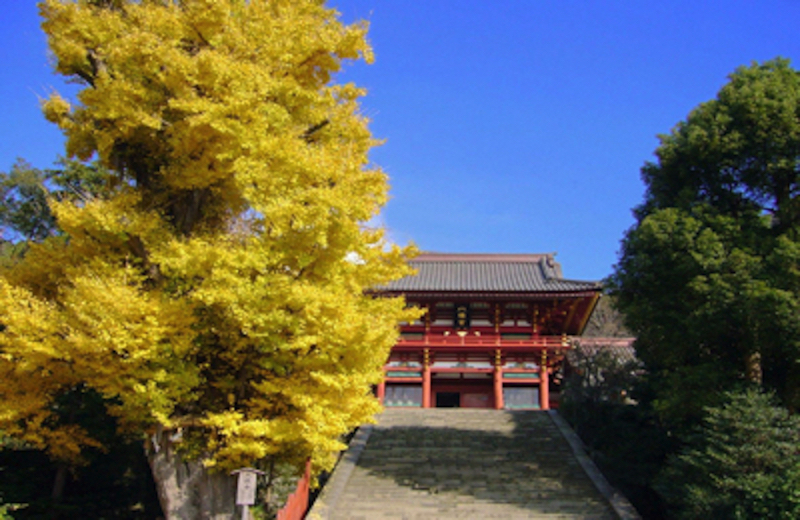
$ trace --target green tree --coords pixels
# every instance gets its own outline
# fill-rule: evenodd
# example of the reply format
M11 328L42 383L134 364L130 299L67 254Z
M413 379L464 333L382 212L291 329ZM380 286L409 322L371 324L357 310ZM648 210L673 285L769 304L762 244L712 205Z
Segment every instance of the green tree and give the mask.
M660 478L659 488L673 506L675 517L688 519L711 518L742 520L751 519L789 520L800 517L800 418L790 415L785 408L775 405L771 396L755 389L724 394L722 406L706 408L704 421L680 452L672 457Z
M46 174L41 170L34 168L22 159L18 159L9 172L0 172L0 223L3 240L9 242L23 240L33 240L40 241L53 234L55 229L55 221L48 204L48 190L46 186Z
M590 347L579 345L568 354L569 370L562 391L562 402L559 411L580 436L590 455L613 485L624 493L644 518L662 518L664 504L651 486L673 441L667 436L647 402L641 403L640 389L645 375L640 361L627 358L604 346Z
M60 234L55 218L50 208L50 201L68 201L83 203L101 195L102 191L107 188L109 172L96 162L86 163L61 157L53 168L43 170L34 167L24 159L18 159L8 172L0 172L0 238L6 246L5 250L9 253L24 253L26 242L40 242L47 238ZM16 244L20 247L7 247Z
M371 58L364 25L343 26L321 0L45 1L40 6L57 71L84 86L73 103L53 94L44 107L46 116L65 131L68 155L84 161L96 156L109 174L98 197L49 201L56 223L68 239L47 239L30 247L23 259L0 273L0 405L0 429L65 461L77 460L86 448L102 444L89 428L55 414L58 400L78 387L97 392L122 429L148 439L149 458L165 514L175 518L211 517L233 513L233 482L226 471L239 466L271 466L274 461L300 465L310 456L316 469L329 468L342 445L338 436L369 419L380 407L371 392L397 334L396 322L412 317L400 299L366 297L365 290L410 273L404 261L413 251L387 246L380 231L366 226L387 198L386 176L366 158L375 143L359 110L360 88L330 83L344 59Z
M66 390L52 403L53 420L79 424L93 431L94 437L103 443L102 451L84 452L80 460L43 462L41 457L31 452L27 445L13 442L0 447L7 453L0 453L0 466L13 462L15 471L1 480L0 497L4 492L28 503L26 515L49 509L49 517L56 518L59 513L75 512L75 504L83 502L82 513L89 516L100 514L98 508L101 501L88 499L86 492L96 481L105 484L123 482L122 474L141 477L141 466L136 459L141 452L140 443L116 434L116 421L105 413L105 409L97 394L77 387ZM0 172L0 227L3 239L0 250L0 262L9 266L21 259L32 244L62 235L49 205L51 201L69 201L83 203L101 195L107 186L108 172L97 163L85 164L78 161L60 158L53 168L40 170L19 158L8 173ZM80 493L73 489L70 497L63 497L70 478L82 478ZM125 490L124 495L135 503L143 495ZM104 464L106 459L115 461L119 469L117 473L109 472L110 464ZM51 493L46 493L46 479L55 473ZM115 504L124 512L125 501L117 500ZM119 462L125 457L132 462L119 467ZM18 485L24 481L32 485Z
M746 379L774 390L787 406L800 405L800 276L799 212L800 175L800 76L786 60L780 59L737 69L715 99L700 105L668 135L660 136L661 144L656 151L657 162L646 164L641 173L647 186L645 202L636 209L637 223L625 236L620 258L610 281L619 306L637 340L637 353L649 369L658 408L671 426L684 428L702 416L702 406L719 402L720 390L731 389Z

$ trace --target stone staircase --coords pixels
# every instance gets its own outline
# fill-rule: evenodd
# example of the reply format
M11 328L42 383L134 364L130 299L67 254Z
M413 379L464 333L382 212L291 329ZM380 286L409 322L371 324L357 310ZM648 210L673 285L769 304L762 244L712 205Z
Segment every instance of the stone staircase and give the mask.
M613 519L621 517L593 482L565 436L562 419L545 412L514 412L472 409L389 409L378 417L378 425L361 430L307 518L339 520L426 519Z

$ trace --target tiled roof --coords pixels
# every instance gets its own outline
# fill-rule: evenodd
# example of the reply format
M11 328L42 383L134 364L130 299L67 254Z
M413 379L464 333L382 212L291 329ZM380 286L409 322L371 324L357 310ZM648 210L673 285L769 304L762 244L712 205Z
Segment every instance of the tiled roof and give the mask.
M635 338L613 338L591 337L576 337L573 342L576 349L571 352L579 352L581 356L592 357L601 352L607 352L617 360L622 363L635 362L637 359L634 344ZM573 358L572 363L576 362Z
M575 281L563 279L560 266L555 260L553 254L454 254L426 253L420 255L409 263L418 271L416 275L403 278L389 284L381 289L393 292L564 292L587 291L599 290L600 286L599 282Z

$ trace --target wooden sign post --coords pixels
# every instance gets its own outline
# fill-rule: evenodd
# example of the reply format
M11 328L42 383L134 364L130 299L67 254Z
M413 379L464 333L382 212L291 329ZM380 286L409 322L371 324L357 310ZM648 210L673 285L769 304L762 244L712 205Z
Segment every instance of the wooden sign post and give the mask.
M255 503L257 483L257 475L265 475L265 472L252 468L242 468L231 472L232 475L238 474L236 505L242 505L242 520L249 520L249 506Z

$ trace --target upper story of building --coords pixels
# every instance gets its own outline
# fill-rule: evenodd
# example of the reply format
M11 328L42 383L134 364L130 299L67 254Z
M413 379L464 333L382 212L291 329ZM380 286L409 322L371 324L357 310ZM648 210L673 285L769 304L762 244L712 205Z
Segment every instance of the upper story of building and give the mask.
M582 333L601 293L601 283L565 279L554 254L457 254L423 253L410 262L418 273L391 283L382 289L387 294L403 294L408 303L424 310L423 316L413 323L402 324L402 342L489 344L501 342L559 341L566 336L576 336Z

